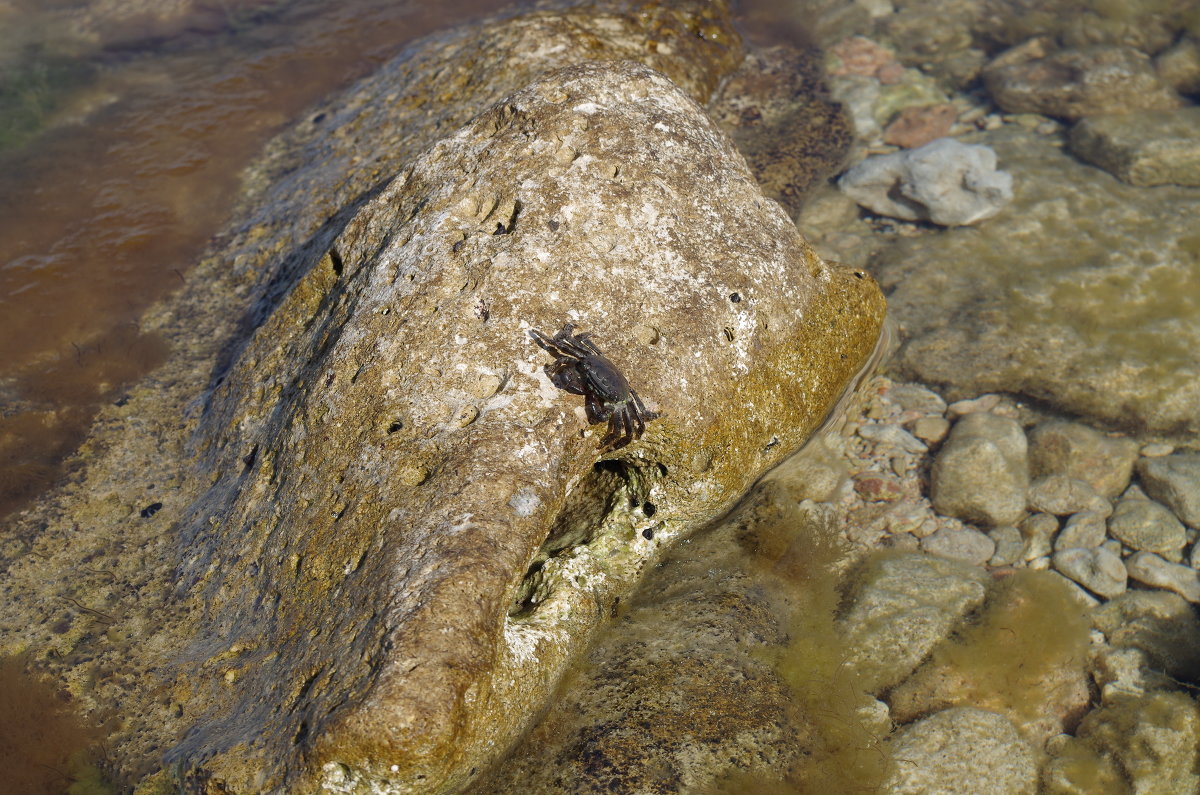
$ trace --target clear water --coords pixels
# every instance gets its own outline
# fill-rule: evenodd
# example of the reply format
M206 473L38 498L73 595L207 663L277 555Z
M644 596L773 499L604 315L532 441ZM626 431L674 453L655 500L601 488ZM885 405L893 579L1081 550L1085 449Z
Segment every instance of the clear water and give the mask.
M0 517L25 504L58 478L62 459L79 444L101 402L118 400L124 386L137 380L168 354L162 342L140 332L136 321L145 308L187 280L191 265L225 222L239 189L239 174L266 142L296 119L310 104L369 72L411 40L434 30L472 20L510 4L499 0L445 0L436 4L389 0L197 2L168 22L146 18L123 22L106 47L78 36L78 20L89 4L79 0L41 4L0 0L0 195Z

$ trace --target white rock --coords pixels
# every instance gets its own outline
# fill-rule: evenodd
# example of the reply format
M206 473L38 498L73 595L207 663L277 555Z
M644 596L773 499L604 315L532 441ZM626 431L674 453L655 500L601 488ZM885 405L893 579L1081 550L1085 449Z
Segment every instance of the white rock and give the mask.
M868 158L845 173L838 181L839 188L861 205L876 213L907 220L928 220L944 226L968 225L996 215L1012 198L1012 178L1009 173L996 170L996 153L987 146L963 144L951 138L941 138L916 149Z

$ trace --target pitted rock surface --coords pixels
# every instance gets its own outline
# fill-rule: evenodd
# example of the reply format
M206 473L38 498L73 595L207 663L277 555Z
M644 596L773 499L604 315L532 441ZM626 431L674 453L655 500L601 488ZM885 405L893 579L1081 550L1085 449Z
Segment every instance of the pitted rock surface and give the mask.
M84 451L94 462L24 519L17 532L31 550L8 570L4 647L49 652L77 698L100 707L119 703L129 723L116 740L120 776L133 783L168 765L153 781L204 791L438 791L457 787L499 756L526 727L599 621L671 543L725 510L763 472L799 447L872 355L882 320L883 298L869 277L820 262L779 206L764 197L736 151L687 93L644 65L612 61L564 68L530 84L454 131L464 109L414 109L401 80L392 99L412 111L408 133L376 129L365 106L387 83L371 77L347 108L284 138L250 179L245 217L176 301L153 310L144 323L167 332L177 356L104 416ZM603 461L580 397L552 387L542 368L550 359L526 334L531 327L551 334L569 320L588 332L658 413L643 439ZM702 94L723 57L693 53L663 67ZM70 599L112 620L62 622L43 606ZM334 135L353 151L303 167ZM543 13L510 24L579 30ZM451 35L458 56L486 52ZM469 101L495 98L465 81Z

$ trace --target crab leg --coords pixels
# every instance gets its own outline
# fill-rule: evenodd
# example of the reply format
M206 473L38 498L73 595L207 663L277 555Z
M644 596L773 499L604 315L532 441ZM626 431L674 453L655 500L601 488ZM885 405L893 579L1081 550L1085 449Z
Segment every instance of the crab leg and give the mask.
M638 414L641 419L646 420L654 419L660 416L655 412L649 411L642 402L636 391L631 388L630 393Z
M563 354L554 341L544 335L540 332L534 329L530 329L528 333L538 345L548 352L557 357L562 357Z

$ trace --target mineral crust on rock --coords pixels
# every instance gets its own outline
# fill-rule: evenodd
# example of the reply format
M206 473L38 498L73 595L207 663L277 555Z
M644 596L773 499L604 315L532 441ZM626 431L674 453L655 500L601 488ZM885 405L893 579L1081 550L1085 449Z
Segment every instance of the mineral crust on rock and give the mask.
M764 197L737 151L699 108L723 57L659 61L698 94L691 96L661 73L629 61L585 62L545 74L456 128L465 110L413 111L407 135L376 125L362 97L388 92L378 79L284 138L249 184L247 218L176 302L154 310L146 324L169 330L177 356L100 420L78 480L26 516L17 532L33 553L9 562L2 646L48 653L78 699L101 709L119 706L127 722L114 738L120 776L204 792L443 791L460 787L498 758L530 723L594 628L673 541L727 510L757 477L799 447L873 355L885 308L879 290L865 274L820 262L780 207ZM641 440L610 455L598 449L604 426L589 426L583 398L554 387L543 369L551 360L527 332L555 333L567 321L588 332L658 415ZM573 26L552 14L511 19L519 34L541 26L549 42ZM429 46L502 59L513 52L449 37ZM60 621L68 599L114 622ZM419 103L401 81L389 93L395 103ZM496 98L466 80L472 99ZM400 152L373 148L396 135ZM324 147L335 149L329 160L308 159ZM79 576L80 560L104 576Z

